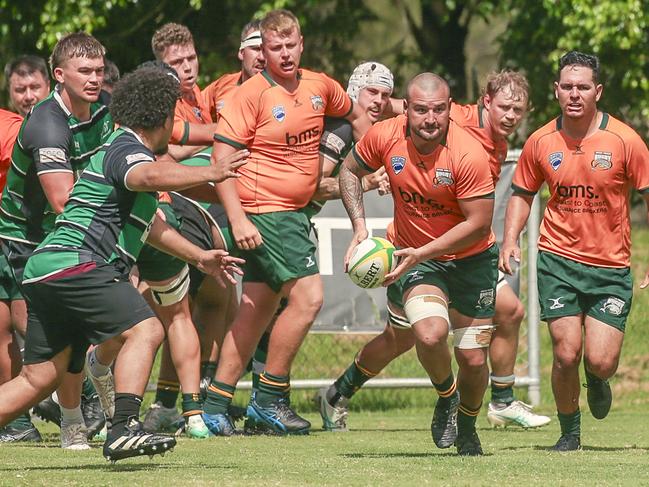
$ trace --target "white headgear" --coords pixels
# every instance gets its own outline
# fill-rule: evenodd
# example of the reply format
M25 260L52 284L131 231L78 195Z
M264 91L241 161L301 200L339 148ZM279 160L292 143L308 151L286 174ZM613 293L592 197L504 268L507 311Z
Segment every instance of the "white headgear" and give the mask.
M352 73L349 80L347 88L347 93L354 102L357 102L359 93L363 89L369 86L376 86L388 88L392 92L394 85L393 76L390 70L383 64L376 62L366 62L357 66Z
M239 51L247 47L254 46L261 46L262 42L261 34L259 30L256 30L247 35L246 38L241 41L240 47Z

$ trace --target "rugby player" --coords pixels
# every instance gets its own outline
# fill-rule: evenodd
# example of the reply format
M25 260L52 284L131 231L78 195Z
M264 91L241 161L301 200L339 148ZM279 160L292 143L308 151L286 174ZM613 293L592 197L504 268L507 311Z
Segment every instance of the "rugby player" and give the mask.
M451 104L451 119L466 130L481 143L489 156L491 172L495 186L507 154L507 137L515 131L526 112L528 101L528 83L524 76L515 72L505 70L489 76L484 93L478 104L468 105ZM489 350L491 367L491 396L487 418L492 425L502 425L515 424L526 428L543 426L551 421L548 417L534 414L529 405L515 399L513 389L519 330L524 313L522 304L503 276L498 279L494 322L495 328ZM317 399L323 421L323 428L332 431L347 431L346 420L348 414L348 401L370 378L375 376L393 360L413 347L415 343L415 337L405 316L394 316L381 334L373 338L358 354L342 375L329 387L319 391ZM388 230L388 238L393 239L393 226Z
M558 79L553 86L562 114L534 132L525 143L512 184L514 192L507 207L504 238L499 260L500 270L512 273L511 259L521 261L517 240L529 215L534 195L545 181L551 191L540 229L538 265L538 282L541 317L547 322L553 345L552 386L562 435L552 449L559 452L581 449L579 397L580 393L579 366L583 355L589 409L596 419L605 419L611 406L612 396L608 381L616 372L624 336L625 324L631 305L633 286L630 268L629 189L636 188L649 202L649 151L639 135L623 123L596 107L604 89L600 81L600 62L594 55L571 51L559 59Z
M339 175L343 202L352 222L354 234L345 257L345 267L355 246L367 237L360 177L381 167L386 167L395 204L395 241L399 262L394 271L385 276L390 308L411 323L419 359L439 394L432 425L433 439L438 447L447 448L455 443L460 456L482 455L482 448L474 425L488 381L487 350L492 335L497 269L497 248L491 226L494 187L486 152L472 136L450 120L451 101L449 87L445 80L429 72L415 76L407 86L407 114L375 124L347 157ZM455 355L459 368L457 384L453 375L447 342L449 322L454 330ZM456 430L454 411L458 409Z
M47 97L50 92L50 80L46 63L42 58L31 55L24 55L16 58L9 62L5 67L4 74L8 89L10 102L11 107L22 116L26 116L34 105L43 99Z
M241 178L231 184L225 182L217 185L217 191L227 213L234 241L247 261L239 311L224 341L215 377L208 389L204 418L209 429L216 435L232 436L234 429L227 412L239 378L283 296L288 298L287 307L278 317L271 333L266 368L260 376L259 388L250 401L247 412L248 420L278 434L307 434L311 425L290 408L289 401L291 364L322 303L322 284L315 259L315 247L309 238L310 225L307 217L301 210L315 193L319 179L318 147L325 115L346 118L352 123L356 139L366 131L370 123L361 107L353 104L341 86L326 75L299 68L303 42L297 17L285 10L274 10L265 16L260 25L266 69L242 84L221 111L212 158L217 159L244 147L251 148L250 163L240 169Z
M96 39L86 33L75 33L58 40L50 58L50 66L57 85L53 92L27 115L18 136L0 205L0 237L2 241L2 250L11 268L16 282L20 285L25 263L35 248L53 228L55 218L62 210L77 175L87 164L91 155L106 141L114 126L107 107L107 98L101 90L105 49ZM63 448L78 449L89 449L85 438L88 433L79 405L82 377L81 370L75 370L65 378L57 393L61 412L61 440ZM103 427L103 419L90 425L92 430Z
M116 86L110 112L120 126L93 157L73 189L53 232L48 235L29 259L25 268L23 285L30 307L30 325L26 342L25 365L17 378L0 387L0 393L7 402L0 410L0 425L5 423L56 385L65 370L81 370L89 343L100 343L115 354L115 411L103 451L104 457L113 461L133 456L162 453L176 445L173 437L145 433L138 419L138 412L157 349L164 337L164 331L150 308L128 279L128 274L145 240L219 278L233 280L233 265L244 261L228 256L226 251L204 251L180 236L157 215L157 190L179 190L236 176L236 168L245 162L246 151L241 151L208 167L190 168L173 163L155 162L155 155L165 153L173 125L173 110L179 94L178 83L158 68L143 68L128 75Z

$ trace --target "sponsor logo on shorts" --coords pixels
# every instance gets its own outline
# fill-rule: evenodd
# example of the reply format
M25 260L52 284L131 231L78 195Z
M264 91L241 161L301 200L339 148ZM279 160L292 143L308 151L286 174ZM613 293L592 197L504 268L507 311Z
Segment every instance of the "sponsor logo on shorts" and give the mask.
M392 157L391 158L391 165L395 175L398 175L404 169L406 162L406 158L402 156L394 156Z
M554 171L558 170L558 169L562 162L563 158L563 152L552 152L548 157L548 159L549 163Z
M306 267L309 268L315 265L315 260L314 262L313 256L308 256L307 255L306 260L307 258Z
M605 302L603 306L600 310L601 312L611 314L609 315L617 316L621 315L625 305L625 301L619 298L615 297L609 297Z
M64 150L59 148L42 148L38 150L40 162L43 163L53 162L56 163L65 163L67 159Z
M286 116L285 110L283 106L281 105L277 105L279 106L274 106L271 110L273 117L279 122L283 122Z
M433 179L434 186L449 186L455 183L450 169L436 168L434 180Z
M595 151L594 158L591 162L591 168L593 171L598 170L609 170L612 166L612 152Z
M310 98L313 109L315 111L323 110L324 108L324 103L322 97L319 95L312 95Z
M477 309L482 309L493 306L495 299L495 290L492 288L489 289L481 290L479 296L477 305L474 307Z
M549 308L550 310L554 310L564 308L565 304L560 302L561 299L563 299L563 296L561 296L557 298L548 298L552 303Z
M415 270L407 274L408 278L408 282L415 282L423 279L424 277L422 272L417 270Z

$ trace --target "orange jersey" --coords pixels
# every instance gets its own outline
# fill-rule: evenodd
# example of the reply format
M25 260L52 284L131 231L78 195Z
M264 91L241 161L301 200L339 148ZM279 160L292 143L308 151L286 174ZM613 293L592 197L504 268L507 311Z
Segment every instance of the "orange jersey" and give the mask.
M561 128L561 117L550 122L532 134L525 144L514 177L512 187L520 194L535 194L545 180L548 184L551 195L546 207L540 231L538 248L584 264L606 267L628 267L630 263L630 249L629 194L631 186L643 192L649 191L649 151L639 135L629 127L604 112L598 131L585 139L577 140L569 138Z
M508 145L506 139L495 143L492 139L491 135L485 127L483 122L483 118L486 114L482 106L476 105L460 105L452 102L451 107L451 119L463 128L479 141L489 156L490 169L495 185L499 178L502 164L505 160L507 155Z
M400 116L376 123L355 146L352 152L358 163L367 170L374 171L385 165L392 190L395 210L393 235L389 235L399 247L421 247L436 239L465 219L460 209L458 200L478 197L493 197L494 187L488 164L488 156L478 141L451 120L445 141L430 154L423 155L418 152L410 138L406 115ZM435 260L452 260L470 256L481 252L493 245L495 238L492 231L488 236L453 255L440 256Z
M314 195L318 183L320 170L318 154L320 139L323 130L324 116L345 117L352 111L352 102L341 85L324 74L301 69L298 89L291 93L275 83L265 71L260 73L243 83L221 112L215 138L238 149L247 147L250 153L247 163L238 170L241 177L236 180L240 199L244 210L249 213L262 213L300 209L307 205Z
M23 117L15 113L0 108L0 192L5 188L7 173L10 166L13 147L23 120Z
M174 123L172 133L170 140L170 144L184 144L189 134L189 123L204 124L212 123L212 119L209 112L209 109L198 86L196 84L193 89L193 94L195 98L195 104L182 97L177 101L174 116Z
M223 108L226 97L241 85L241 72L226 74L214 81L203 90L202 93L205 103L209 110L210 115L213 121L217 121L218 117L218 113Z

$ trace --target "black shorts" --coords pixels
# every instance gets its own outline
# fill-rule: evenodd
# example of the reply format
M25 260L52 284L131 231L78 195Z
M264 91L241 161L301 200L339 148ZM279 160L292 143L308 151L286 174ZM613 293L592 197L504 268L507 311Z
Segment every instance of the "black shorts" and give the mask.
M199 208L197 203L191 202L186 198L174 193L170 193L173 211L181 222L179 230L182 236L186 238L197 246L205 250L216 249L211 226L215 226L220 232L222 228L227 228L227 217L225 211L221 205L210 205L210 210L208 212ZM191 297L195 296L204 279L205 275L195 267L190 265L190 284L189 293Z
M40 363L51 359L67 347L73 347L68 371L75 373L83 371L86 353L90 344L98 344L118 335L139 323L155 315L144 299L128 280L128 276L121 273L111 264L98 264L96 268L82 273L57 279L26 284L22 287L30 310L25 341L24 364Z
M22 283L24 271L27 261L37 247L33 245L26 243L10 240L2 240L1 243L2 251L6 258L10 269L13 274L18 289L21 293L23 292Z

